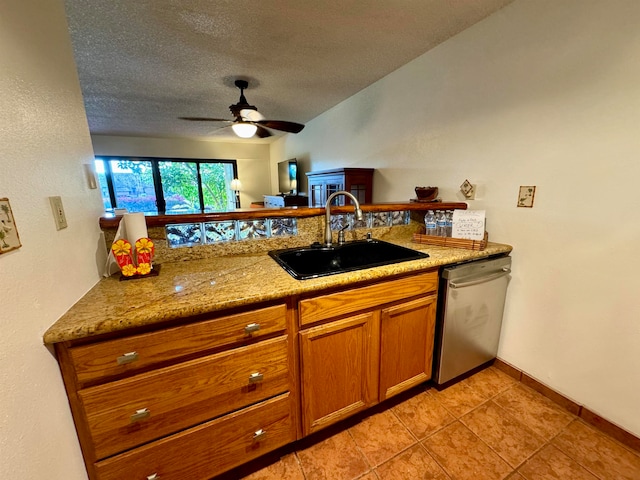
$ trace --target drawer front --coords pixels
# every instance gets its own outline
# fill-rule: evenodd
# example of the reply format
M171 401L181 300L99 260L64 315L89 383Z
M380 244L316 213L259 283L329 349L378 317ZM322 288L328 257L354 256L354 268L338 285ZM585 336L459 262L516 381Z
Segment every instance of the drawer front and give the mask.
M274 306L162 330L155 332L131 336L90 345L74 347L70 349L70 356L79 383L83 384L104 378L131 372L160 363L178 359L201 351L234 344L284 331L286 327L286 306L283 304Z
M295 440L295 427L292 417L293 406L288 393L196 427L191 429L97 463L95 467L97 480L146 480L150 478L161 480L205 480L257 457Z
M426 273L372 285L314 297L299 301L299 315L301 327L323 320L378 306L400 300L437 291L438 283L438 275L437 271Z
M95 449L95 458L100 459L183 429L290 390L287 345L287 335L254 344L102 385L81 390L79 394Z

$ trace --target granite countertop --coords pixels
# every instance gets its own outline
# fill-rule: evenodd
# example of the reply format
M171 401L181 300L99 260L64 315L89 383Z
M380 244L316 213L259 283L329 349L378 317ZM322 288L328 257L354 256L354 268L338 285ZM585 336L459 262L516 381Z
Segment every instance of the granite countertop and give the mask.
M485 250L481 251L442 247L413 243L409 241L393 241L398 244L428 253L429 258L306 280L295 280L270 257L264 253L249 255L235 255L203 260L163 263L159 276L120 282L118 275L103 279L97 284L46 331L43 338L46 344L75 340L163 322L286 297L371 280L381 280L387 277L510 252L513 248L508 245L489 242Z

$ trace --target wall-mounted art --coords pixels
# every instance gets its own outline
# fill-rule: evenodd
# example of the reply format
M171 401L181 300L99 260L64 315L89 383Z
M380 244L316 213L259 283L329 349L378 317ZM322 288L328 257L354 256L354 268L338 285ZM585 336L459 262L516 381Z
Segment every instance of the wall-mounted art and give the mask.
M0 254L22 247L21 245L19 237L8 198L0 198Z
M518 198L517 207L521 207L532 208L535 196L536 186L520 186L519 191Z

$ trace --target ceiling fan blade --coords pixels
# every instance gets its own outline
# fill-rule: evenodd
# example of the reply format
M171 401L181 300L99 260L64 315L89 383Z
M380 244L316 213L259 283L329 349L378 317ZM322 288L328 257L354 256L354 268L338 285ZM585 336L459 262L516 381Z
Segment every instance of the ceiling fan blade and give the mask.
M304 127L304 125L298 123L285 121L273 120L260 120L255 122L253 122L262 126L274 129L291 133L299 133Z
M228 119L217 118L199 117L179 117L179 119L190 121L198 121L219 122L224 122L233 123L233 121Z
M250 109L242 109L240 112L240 116L245 120L254 122L258 121L265 120L265 118L261 113L256 110Z
M266 138L272 136L272 135L267 129L260 126L254 123L256 125L257 129L256 133L255 135L260 138Z

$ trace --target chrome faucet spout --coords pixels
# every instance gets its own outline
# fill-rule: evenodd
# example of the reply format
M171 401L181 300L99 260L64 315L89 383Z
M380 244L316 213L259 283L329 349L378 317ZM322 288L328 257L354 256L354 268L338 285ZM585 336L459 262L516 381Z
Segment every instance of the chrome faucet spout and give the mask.
M359 203L357 199L354 195L349 192L345 191L338 191L331 194L327 199L325 206L325 224L324 245L328 247L332 246L331 218L330 217L331 213L330 212L331 202L336 196L340 195L344 195L350 197L354 204L355 215L355 219L359 221L363 219L363 214Z

